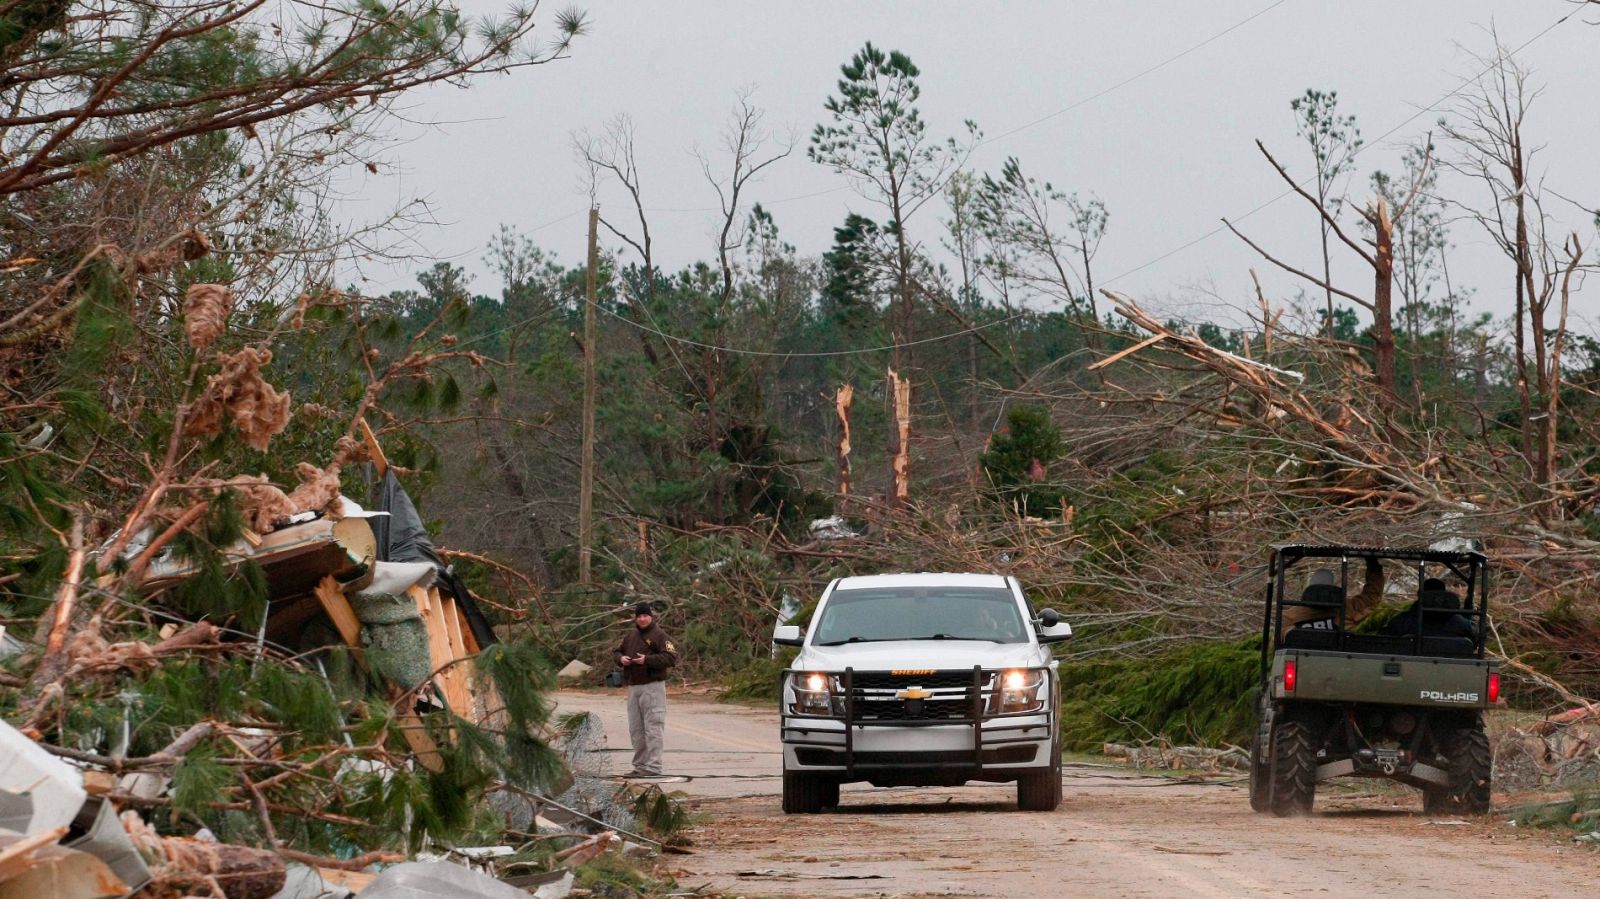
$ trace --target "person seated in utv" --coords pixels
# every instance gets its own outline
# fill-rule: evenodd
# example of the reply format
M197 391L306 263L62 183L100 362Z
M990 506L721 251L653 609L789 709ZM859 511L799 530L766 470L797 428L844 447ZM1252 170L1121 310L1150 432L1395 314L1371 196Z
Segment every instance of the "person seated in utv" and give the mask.
M1325 568L1312 573L1300 601L1316 605L1285 605L1283 612L1283 627L1331 630L1337 628L1339 610L1344 595L1333 569ZM1381 602L1385 587L1385 573L1380 561L1373 556L1366 559L1364 579L1361 590L1345 605L1345 626L1348 630L1373 611Z
M1462 607L1460 599L1438 578L1427 578L1422 583L1417 600L1385 624L1382 633L1407 637L1417 633L1419 615L1421 619L1421 629L1423 637L1461 637L1471 639L1476 635L1473 624L1467 617L1458 613Z

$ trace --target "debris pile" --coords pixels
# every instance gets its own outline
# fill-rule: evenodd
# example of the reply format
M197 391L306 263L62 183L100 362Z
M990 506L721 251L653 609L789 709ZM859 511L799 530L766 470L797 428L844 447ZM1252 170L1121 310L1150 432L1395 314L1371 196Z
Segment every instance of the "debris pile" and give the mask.
M1236 747L1217 748L1196 746L1178 746L1163 744L1134 745L1109 742L1103 745L1102 752L1108 757L1122 759L1129 766L1140 769L1171 770L1226 771L1230 772L1247 771L1249 766L1248 752Z
M1529 725L1512 729L1499 738L1495 747L1496 783L1518 789L1531 790L1591 785L1600 780L1600 707L1580 706L1550 715Z
M564 896L574 887L573 870L607 855L657 851L631 809L638 795L608 779L590 722L579 718L558 729L542 696L554 675L527 643L502 642L471 592L435 549L419 515L368 429L363 444L342 440L329 467L301 466L302 485L287 494L263 478L233 478L197 485L207 499L185 512L75 555L53 611L41 624L42 647L0 635L0 658L36 689L21 691L0 730L0 899L105 897L267 899ZM340 468L363 456L373 464L374 500L369 510L340 493ZM258 607L226 599L232 592L250 592ZM129 593L108 589L114 575Z

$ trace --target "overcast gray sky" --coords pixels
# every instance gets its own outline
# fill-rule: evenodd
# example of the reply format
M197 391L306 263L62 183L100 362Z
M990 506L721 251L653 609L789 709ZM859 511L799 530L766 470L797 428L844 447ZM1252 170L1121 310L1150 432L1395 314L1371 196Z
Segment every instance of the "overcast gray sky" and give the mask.
M922 70L922 112L933 136L955 134L969 117L993 140L974 153L969 167L986 173L1014 154L1031 174L1104 200L1111 214L1096 279L1172 313L1204 317L1210 291L1239 306L1251 297L1248 267L1259 267L1273 296L1286 297L1300 284L1275 272L1229 233L1211 234L1225 215L1282 258L1313 269L1319 256L1315 213L1293 196L1245 216L1285 188L1252 145L1260 137L1297 176L1310 173L1310 153L1295 135L1288 101L1309 87L1338 90L1341 111L1355 114L1369 146L1359 157L1352 192L1361 195L1373 168L1396 169L1400 146L1435 129L1435 105L1480 69L1466 54L1491 50L1490 25L1517 54L1543 89L1524 128L1530 142L1543 146L1534 165L1548 187L1591 208L1600 207L1600 25L1600 6L1554 25L1576 8L1563 0L1279 0L1212 0L1208 2L783 2L589 0L591 34L577 41L568 60L479 81L471 90L436 88L411 100L403 124L378 176L352 168L343 213L355 219L373 216L411 196L427 198L440 225L416 232L418 260L404 267L365 266L369 292L407 287L432 259L449 259L473 272L476 291L499 292L482 263L483 247L502 223L516 227L569 265L583 259L586 198L570 135L626 112L636 123L641 179L662 266L669 268L714 256L715 199L692 153L696 145L713 155L739 88L749 87L775 133L795 132L795 153L766 172L748 194L771 210L784 237L806 255L823 252L848 211L882 217L839 176L805 158L805 144L844 63L865 41L906 52ZM1506 263L1474 224L1453 225L1452 277L1478 290L1472 307L1502 314L1510 309ZM1345 251L1335 265L1335 282L1369 296L1371 276ZM1593 237L1593 214L1551 198L1560 225ZM944 210L930 204L911 225L914 238L934 245ZM1476 185L1447 180L1440 192L1473 204L1486 200ZM608 217L625 212L622 192L607 188L599 198ZM1166 65L1059 115L1052 115L1168 60ZM469 10L493 11L500 3L467 0Z

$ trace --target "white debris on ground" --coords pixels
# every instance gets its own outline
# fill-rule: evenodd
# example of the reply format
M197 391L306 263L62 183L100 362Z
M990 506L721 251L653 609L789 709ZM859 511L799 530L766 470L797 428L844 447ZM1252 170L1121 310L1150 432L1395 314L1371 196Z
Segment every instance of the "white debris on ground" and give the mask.
M808 527L808 533L814 539L827 541L861 536L851 528L842 516L831 516L812 520Z

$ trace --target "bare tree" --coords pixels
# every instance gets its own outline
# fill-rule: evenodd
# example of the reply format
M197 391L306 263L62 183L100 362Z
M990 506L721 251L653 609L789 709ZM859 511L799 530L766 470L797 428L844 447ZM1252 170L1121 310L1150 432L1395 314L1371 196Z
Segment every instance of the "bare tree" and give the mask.
M1301 187L1258 139L1257 147L1290 188L1317 210L1325 228L1355 253L1373 269L1375 286L1370 300L1336 287L1332 283L1278 260L1224 219L1225 226L1270 262L1323 288L1330 295L1336 294L1366 309L1373 315L1374 373L1376 384L1387 398L1396 398L1395 340L1393 330L1394 226L1392 217L1403 217L1419 194L1422 178L1427 172L1426 159L1417 174L1419 179L1411 184L1399 208L1391 212L1386 198L1381 195L1362 211L1362 216L1371 227L1373 236L1365 245L1348 235L1324 201ZM1324 337L1331 340L1331 304L1329 316L1323 330Z
M1069 194L1025 174L1015 157L1005 160L998 177L984 175L979 196L979 219L992 240L1011 244L1018 250L1016 276L1027 285L1065 306L1078 320L1091 347L1096 345L1099 315L1093 288L1092 263L1106 232L1109 215L1104 203L1094 196L1084 201L1077 193ZM1060 206L1064 206L1068 222L1064 230L1055 219Z
M252 128L302 111L323 110L333 128L343 112L380 103L406 90L434 82L458 82L474 74L539 64L561 58L585 24L580 14L564 13L556 19L556 39L543 47L532 44L537 3L498 19L474 20L429 0L406 0L357 8L304 2L280 5L261 0L169 0L139 4L135 14L123 3L100 0L79 4L43 4L32 14L9 18L17 4L8 4L8 26L19 28L0 56L0 131L0 196L91 176L128 159L194 136ZM270 30L279 39L242 41L235 37Z
M1361 149L1362 141L1354 115L1339 116L1337 105L1337 91L1323 91L1308 89L1305 94L1291 101L1290 106L1296 116L1295 123L1297 133L1304 139L1312 151L1315 169L1317 207L1326 213L1319 219L1326 306L1325 331L1331 336L1334 318L1333 291L1331 286L1330 227L1342 204L1342 196L1336 196L1334 190L1339 177L1352 167L1354 155Z
M1572 274L1582 266L1583 247L1576 234L1556 245L1548 237L1549 218L1545 211L1543 179L1532 170L1539 147L1527 143L1523 132L1529 109L1542 90L1530 84L1530 74L1491 33L1495 48L1487 55L1473 57L1481 72L1441 125L1458 152L1445 163L1453 170L1477 181L1487 195L1482 205L1456 204L1492 238L1512 265L1514 306L1514 367L1521 418L1521 449L1538 483L1548 490L1554 487L1558 458L1556 438L1561 359ZM1552 332L1548 315L1559 300L1559 313Z
M763 128L764 112L752 104L753 90L747 88L739 93L736 106L729 118L722 139L730 170L726 180L714 175L711 159L696 151L704 177L717 194L721 220L717 241L717 254L722 277L721 303L726 304L733 293L734 275L730 254L745 244L745 235L736 231L742 217L741 195L749 182L763 170L792 154L794 143L792 137L780 141L776 152L764 151L773 136Z

